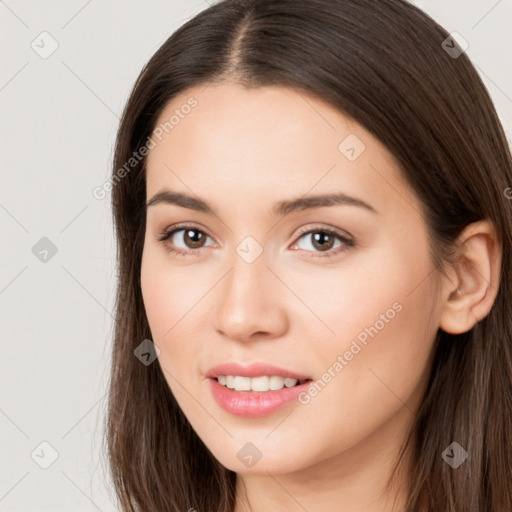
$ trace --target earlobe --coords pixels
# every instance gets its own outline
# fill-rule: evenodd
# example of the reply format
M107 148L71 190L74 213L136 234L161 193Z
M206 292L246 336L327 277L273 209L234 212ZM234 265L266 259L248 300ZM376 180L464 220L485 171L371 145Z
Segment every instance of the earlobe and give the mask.
M443 285L439 325L443 331L453 334L460 334L468 331L478 322L487 316L493 305L498 292L502 257L502 249L496 234L494 226L489 221L485 220L471 224L465 228L459 237L458 242L461 249L461 254L457 262L453 264L453 274L457 277L453 280L446 280Z

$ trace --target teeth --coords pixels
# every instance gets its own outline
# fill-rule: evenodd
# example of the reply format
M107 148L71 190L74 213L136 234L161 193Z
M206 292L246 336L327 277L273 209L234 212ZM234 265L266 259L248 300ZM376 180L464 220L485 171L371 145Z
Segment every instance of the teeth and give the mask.
M237 391L251 391L263 392L271 390L279 390L285 387L292 387L299 383L303 382L293 378L286 378L279 376L262 376L253 378L241 376L224 375L220 375L216 378L220 384Z

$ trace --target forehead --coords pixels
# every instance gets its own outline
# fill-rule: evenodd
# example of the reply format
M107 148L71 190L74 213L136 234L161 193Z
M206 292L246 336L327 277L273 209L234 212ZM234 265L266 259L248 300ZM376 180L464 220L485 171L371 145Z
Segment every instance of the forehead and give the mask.
M371 133L327 103L315 97L288 87L272 86L248 89L236 84L223 83L190 88L177 96L167 104L156 123L152 138L156 145L148 153L147 168L147 197L152 196L164 187L191 191L202 197L232 197L234 193L248 200L265 197L277 199L301 194L343 190L354 195L365 196L365 200L373 201L377 209L397 200L396 193L409 203L416 200L400 176L395 158ZM395 198L389 194L394 190Z

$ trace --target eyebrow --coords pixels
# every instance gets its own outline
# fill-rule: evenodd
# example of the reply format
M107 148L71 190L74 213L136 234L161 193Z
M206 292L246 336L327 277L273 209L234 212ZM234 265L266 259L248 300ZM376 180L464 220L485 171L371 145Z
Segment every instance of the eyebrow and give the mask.
M348 195L342 192L304 196L289 200L285 200L275 203L272 210L273 214L277 216L283 216L293 212L301 211L323 207L329 207L341 205L356 206L378 214L377 210L363 200ZM199 198L180 192L164 189L153 196L146 204L146 208L160 204L171 204L198 211L210 214L217 215L213 207L205 201Z

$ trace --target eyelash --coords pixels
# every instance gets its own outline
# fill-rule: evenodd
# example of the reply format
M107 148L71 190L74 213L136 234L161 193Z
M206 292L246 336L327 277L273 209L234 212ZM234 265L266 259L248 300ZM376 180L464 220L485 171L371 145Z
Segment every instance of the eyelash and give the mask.
M309 256L314 258L321 257L333 257L339 254L347 251L357 246L355 240L348 238L335 230L331 229L327 229L320 227L306 228L298 233L297 241L304 235L320 232L339 239L344 245L342 248L338 247L336 251L332 249L323 253L319 251L306 251L314 253ZM168 251L180 257L185 257L193 255L198 256L200 251L203 247L196 249L191 249L189 253L180 249L176 249L165 243L168 240L177 232L185 230L190 230L197 231L211 238L206 232L194 225L186 224L180 224L169 228L167 228L158 235L157 240L162 243Z

